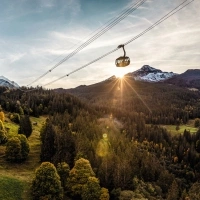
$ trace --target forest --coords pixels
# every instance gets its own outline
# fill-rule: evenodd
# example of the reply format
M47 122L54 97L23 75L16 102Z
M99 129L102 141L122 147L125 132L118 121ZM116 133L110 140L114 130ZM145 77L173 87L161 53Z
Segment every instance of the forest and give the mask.
M129 82L138 95L127 87L121 88L116 93L119 84L107 93L105 91L113 81L108 81L85 90L84 88L82 93L79 87L75 92L48 90L39 87L30 92L26 88L23 92L17 89L6 93L6 88L0 87L0 103L1 107L0 118L0 145L5 148L4 160L10 165L26 163L29 158L29 139L34 126L29 117L41 118L45 116L45 121L40 131L40 142L39 163L29 184L30 195L32 199L51 200L55 199L112 200L146 199L151 200L196 200L200 198L200 93L188 90L180 87L162 83L157 84L132 81ZM4 126L5 116L13 123L19 126L15 137L10 137L5 125ZM195 127L195 132L190 132L189 128L181 132L180 127L190 123L190 127ZM171 132L165 127L173 125L175 134Z

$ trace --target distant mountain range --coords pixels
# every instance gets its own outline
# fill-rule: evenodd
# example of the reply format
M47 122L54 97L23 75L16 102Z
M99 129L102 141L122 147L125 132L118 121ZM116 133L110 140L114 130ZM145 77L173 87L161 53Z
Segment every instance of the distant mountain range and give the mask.
M133 72L128 73L123 77L130 79L132 79L136 81L149 82L161 82L169 84L175 85L186 88L192 88L200 90L200 69L191 69L181 74L177 74L172 72L164 72L159 69L154 68L148 65L144 65L139 69ZM0 76L0 86L2 86L10 88L19 88L20 86L16 83L3 76ZM84 85L80 85L80 86L70 89L66 89L66 91L70 91L74 90L79 91L84 90L89 86ZM107 81L105 82L110 81L117 80L116 76L111 76L111 77L101 82ZM59 88L60 89L56 89L56 91L63 92L65 91L65 89ZM90 86L94 87L93 86L97 87L99 83L96 83Z
M168 83L182 87L191 88L196 88L200 90L200 69L191 69L179 75L177 75L165 81L167 83Z
M167 85L175 85L179 87L186 88L195 91L200 91L200 69L187 70L187 71L181 74L176 74L172 72L162 72L161 70L153 68L148 65L145 65L136 71L129 73L123 76L130 82L131 86L132 85L143 83L146 85L153 83L157 85L162 85L167 87ZM119 85L120 79L115 76L111 76L111 77L101 82L86 86L87 85L82 85L75 88L67 89L57 89L54 91L61 92L68 92L73 94L79 97L82 97L88 99L94 95L100 95L100 97L103 93L106 95L108 88L111 88Z
M0 76L0 86L11 88L19 88L20 86L16 83L13 81L11 81L7 78L3 76Z
M200 90L200 69L191 69L181 74L177 74L172 72L162 72L161 70L151 67L148 65L144 65L144 66L137 70L133 72L127 73L129 74L124 75L124 77L129 78L131 78L137 81L152 82L164 82L170 84L176 85L181 87L192 88L196 88ZM117 79L116 76L111 76L111 77L105 80L106 81L113 80Z

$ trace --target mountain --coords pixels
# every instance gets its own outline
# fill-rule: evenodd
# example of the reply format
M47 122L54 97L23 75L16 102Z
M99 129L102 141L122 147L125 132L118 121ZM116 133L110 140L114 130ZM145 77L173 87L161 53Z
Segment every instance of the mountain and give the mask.
M156 82L163 81L172 77L176 75L175 73L171 72L162 72L161 70L157 69L154 68L149 66L150 65L144 65L144 66L136 71L135 71L131 73L126 74L125 76L129 76L135 79L136 80L144 81L149 82Z
M195 88L200 90L200 69L191 69L179 75L177 75L165 81L167 83L175 85L182 87L193 88Z
M11 88L19 88L20 86L16 83L14 81L10 81L10 80L3 76L0 76L0 86Z

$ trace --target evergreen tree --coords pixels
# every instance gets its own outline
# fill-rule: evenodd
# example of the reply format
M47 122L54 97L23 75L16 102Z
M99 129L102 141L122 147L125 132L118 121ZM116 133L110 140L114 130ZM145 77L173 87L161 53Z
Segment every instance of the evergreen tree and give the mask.
M83 186L82 191L82 195L81 193L82 200L99 200L99 199L101 192L101 188L99 184L99 180L97 178L93 177L89 177L87 183Z
M177 183L176 180L174 180L171 186L168 191L167 200L178 200L179 198L179 188Z
M71 132L68 130L61 130L57 128L56 127L56 132L54 144L56 151L54 156L53 157L53 163L67 162L71 167L73 166L74 162L75 148L75 144L74 139L72 136Z
M21 143L18 137L13 137L9 139L6 145L6 149L5 154L6 160L13 162L17 162L21 160Z
M74 166L71 170L69 174L68 184L69 190L71 194L71 196L78 199L81 198L82 193L83 189L83 187L87 182L89 177L94 177L95 175L93 171L89 161L85 159L81 158L80 159L76 161Z
M60 178L57 172L55 167L52 163L48 162L43 162L37 170L36 168L35 176L32 182L31 191L33 198L33 200L42 200L46 199L51 200L62 200L63 198L63 190L61 186Z
M26 116L21 116L20 121L20 126L18 132L18 134L24 134L27 138L30 137L30 136L32 132L32 124L28 115L24 115Z
M20 122L20 115L18 113L14 113L10 115L10 120L14 122L15 123L19 124Z
M200 127L200 119L195 119L194 126L194 127L198 127L196 128Z
M28 156L30 150L28 142L25 136L23 135L18 135L18 136L10 138L7 143L6 146L5 156L8 161L15 162L20 162L26 160Z
M69 165L65 162L61 162L63 163L58 163L57 167L57 171L60 177L61 183L63 188L65 189L67 184L67 180L69 176L70 169Z
M167 193L170 186L173 182L174 178L175 177L166 170L165 170L161 172L158 180L158 184L161 188L164 194L165 194Z
M42 162L47 161L52 162L54 156L56 152L55 145L55 139L56 133L51 121L52 120L47 119L46 122L46 124L42 127L40 135L41 137L41 151L40 158Z
M22 134L17 136L19 139L21 143L21 153L20 151L21 155L21 159L22 161L27 159L30 149L26 136L25 136Z
M199 200L200 198L200 183L199 182L195 182L191 187L192 188L190 188L188 193L191 200Z

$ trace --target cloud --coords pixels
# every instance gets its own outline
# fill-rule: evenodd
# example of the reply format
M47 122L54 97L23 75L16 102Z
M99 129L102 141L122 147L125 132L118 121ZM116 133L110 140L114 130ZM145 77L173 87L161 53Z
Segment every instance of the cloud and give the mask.
M5 22L2 22L2 28L0 31L0 55L1 73L8 78L14 80L21 85L26 85L47 71L94 34L98 27L103 24L111 18L116 16L123 7L125 8L128 1L121 3L117 8L117 2L114 8L112 4L105 7L109 12L104 13L104 17L96 15L90 16L87 12L87 6L90 1L68 0L70 1L61 0L57 1L53 0L37 0L35 1L20 1L19 5L10 1L10 5L5 6L4 10L0 9L3 13L0 16L5 15ZM131 60L131 64L126 68L127 72L136 70L146 63L164 71L172 71L180 73L184 72L188 68L198 68L200 61L199 53L200 43L199 25L200 17L200 2L195 2L147 33L129 44L125 47L127 55ZM165 3L159 0L145 2L143 6L145 9L139 9L126 18L92 43L66 62L65 62L35 84L33 85L42 85L66 74L88 63L141 33L143 31L181 2L170 0ZM105 79L114 74L116 69L115 64L115 59L123 54L123 50L119 50L114 53L71 75L47 87L74 87L80 84L91 84ZM9 28L6 24L6 19L10 19ZM23 17L21 14L24 9ZM94 7L94 9L103 9ZM25 4L29 2L30 5ZM97 4L94 3L89 6Z

